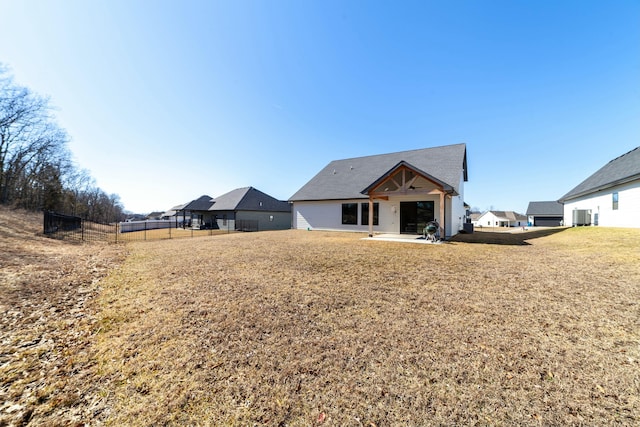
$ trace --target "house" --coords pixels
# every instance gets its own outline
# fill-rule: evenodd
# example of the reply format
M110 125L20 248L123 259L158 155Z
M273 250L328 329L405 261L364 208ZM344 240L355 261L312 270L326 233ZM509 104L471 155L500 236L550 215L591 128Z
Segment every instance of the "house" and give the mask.
M147 214L145 218L147 220L161 220L164 213L162 212L152 212L148 214Z
M468 215L468 217L470 221L473 225L475 227L479 227L479 220L482 215L482 213L478 212L473 212Z
M178 213L187 205L185 204L181 204L176 206L175 206L170 209L166 211L161 215L161 219L164 220L173 220L177 222L178 222Z
M207 213L213 228L225 229L229 228L237 230L249 231L282 230L291 228L291 206L288 202L278 200L252 187L243 187L231 191L214 199L212 205L208 208Z
M293 205L293 228L350 231L368 231L370 236L375 232L421 234L429 221L438 220L441 236L450 237L462 230L466 215L464 204L464 182L468 182L466 147L464 143L444 146L332 161L288 199Z
M529 203L526 213L529 226L559 226L564 224L563 217L563 205L556 201L534 201Z
M215 198L205 195L182 206L175 207L178 222L194 228L252 231L277 230L287 229L291 228L291 207L288 202L278 200L252 187L243 187L231 191Z
M640 226L640 146L610 161L559 199L564 206L564 224L569 225L595 225L613 227L628 227L636 228Z
M485 212L476 220L478 223L473 225L479 228L488 227L522 227L527 225L527 216L511 211L502 211L490 210Z
M196 199L191 201L182 206L182 208L176 211L177 222L181 224L184 227L189 227L200 228L201 225L205 223L205 217L204 213L212 206L212 198L206 194Z

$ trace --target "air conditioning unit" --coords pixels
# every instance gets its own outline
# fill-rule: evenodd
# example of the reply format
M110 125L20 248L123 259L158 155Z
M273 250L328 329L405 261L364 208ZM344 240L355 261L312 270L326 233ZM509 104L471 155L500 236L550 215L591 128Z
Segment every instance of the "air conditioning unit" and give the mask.
M591 210L579 209L574 209L573 211L572 226L586 226L591 225Z

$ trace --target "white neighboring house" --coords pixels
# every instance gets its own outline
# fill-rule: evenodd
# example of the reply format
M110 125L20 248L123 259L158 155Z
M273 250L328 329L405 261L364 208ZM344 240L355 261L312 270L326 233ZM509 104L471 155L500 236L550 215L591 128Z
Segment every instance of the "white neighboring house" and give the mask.
M462 229L466 214L464 200L464 184L467 180L466 144L444 146L332 161L292 196L289 200L293 204L292 216L293 228L369 232L420 234L428 222L437 220L441 228L441 235L447 238L456 234Z
M479 222L478 221L479 219L482 215L482 213L478 212L474 212L469 215L469 218L475 229L476 228L479 226Z
M491 227L522 227L527 225L527 216L511 211L490 211L485 212L478 217L474 223L474 227L480 228Z
M564 205L564 225L596 225L608 227L640 228L640 146L612 160L558 200Z

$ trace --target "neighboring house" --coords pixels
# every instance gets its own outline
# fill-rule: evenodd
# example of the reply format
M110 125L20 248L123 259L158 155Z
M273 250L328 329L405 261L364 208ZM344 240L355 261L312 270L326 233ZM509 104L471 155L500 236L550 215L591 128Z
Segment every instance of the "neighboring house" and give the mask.
M482 215L483 214L479 212L469 213L469 218L474 227L478 227L480 225L478 221Z
M214 199L212 204L207 210L205 217L207 221L213 228L246 230L251 231L282 230L291 228L291 206L288 202L278 200L252 187L243 187L231 191Z
M205 214L212 205L212 199L209 195L204 195L184 205L181 209L177 210L176 215L178 223L185 227L189 227L200 228L201 225L205 223Z
M640 227L640 146L612 160L558 200L564 205L564 224L569 225L594 225L614 227Z
M252 187L244 187L236 189L216 198L205 195L182 206L174 207L178 223L182 223L189 227L196 228L255 231L291 229L291 207L288 202L278 200Z
M177 221L178 213L183 209L186 204L182 204L173 207L169 210L164 212L161 216L161 219L166 220L173 220Z
M537 201L529 203L526 214L528 218L528 226L560 226L564 224L563 217L564 216L562 204L556 201Z
M165 213L161 212L152 212L145 216L146 221L147 220L158 220L162 219L163 214Z
M477 220L477 224L473 225L479 228L490 227L521 227L527 225L527 216L511 211L490 211L483 212Z
M452 145L332 161L292 196L289 200L293 205L293 228L351 231L368 231L371 236L373 232L421 234L427 223L434 220L439 222L442 237L449 237L458 233L463 227L466 215L464 200L464 184L467 180L467 160L465 143Z

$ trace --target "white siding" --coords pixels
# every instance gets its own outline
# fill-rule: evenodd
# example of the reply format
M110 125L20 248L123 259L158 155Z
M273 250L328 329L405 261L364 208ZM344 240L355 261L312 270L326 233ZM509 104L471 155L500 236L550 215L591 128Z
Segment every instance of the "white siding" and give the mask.
M598 226L610 227L640 228L640 179L631 183L619 186L566 202L564 205L564 221L565 225L572 225L573 221L573 212L575 209L584 210L591 210L591 215L592 225L595 220L595 214L598 214ZM618 192L618 210L613 210L612 195L614 192Z
M474 225L480 228L491 227L499 227L500 219L493 214L492 212L488 211L481 215L475 223Z
M324 230L368 232L370 226L362 225L361 211L358 207L358 225L342 225L342 203L368 203L368 199L355 199L353 200L323 201L297 201L293 203L293 229L309 229ZM407 201L434 201L434 210L435 218L442 224L440 217L439 196L427 195L416 195L409 197L391 197L387 200L375 200L379 205L379 225L373 227L374 232L389 233L400 233L400 202ZM445 203L446 225L445 233L447 237L457 234L462 227L464 219L464 203L462 195L446 199Z
M445 231L447 237L457 234L461 230L462 230L465 219L466 211L464 207L464 175L461 173L460 180L458 187L460 194L457 196L453 196L451 200L451 206L447 206L447 209L451 209L451 212L446 211L447 218L451 218L449 225Z
M293 203L293 213L294 223L293 228L299 229L333 230L338 231L357 231L366 232L370 229L368 225L362 225L360 203L368 203L368 199L355 199L353 200L327 201L306 201ZM393 221L391 210L391 206L388 202L381 200L376 200L375 203L379 203L379 225L373 227L374 232L391 232ZM342 203L358 203L358 225L348 225L342 224Z

